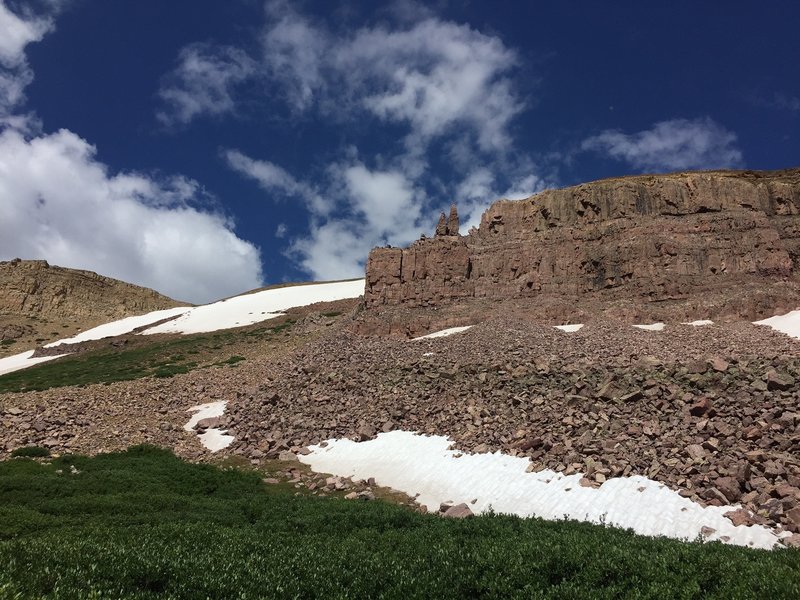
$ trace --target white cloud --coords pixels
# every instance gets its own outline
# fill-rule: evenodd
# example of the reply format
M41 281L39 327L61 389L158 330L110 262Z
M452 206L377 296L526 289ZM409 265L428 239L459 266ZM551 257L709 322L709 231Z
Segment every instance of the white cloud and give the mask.
M301 199L309 210L309 232L290 241L287 254L315 278L339 278L360 275L371 247L387 244L406 245L424 233L432 233L440 209L447 210L452 199L457 201L465 228L478 222L481 212L505 190L515 194L534 192L541 183L532 164L513 151L512 122L526 104L511 81L519 62L518 55L497 37L417 10L412 2L400 2L385 12L390 19L355 30L336 31L298 12L288 2L278 0L266 3L266 24L260 37L262 54L255 58L260 67L254 77L263 79L271 93L285 101L294 119L304 112L347 127L352 123L396 126L400 145L373 156L367 165L350 139L342 142L341 158L324 168L315 164L308 171L315 179L297 178L272 161L253 159L234 149L222 153L229 167L258 183L272 200L288 197ZM453 159L448 161L453 173L430 173L431 153L437 142ZM279 227L278 238L287 233ZM478 173L475 164L484 165Z
M309 235L293 240L288 254L297 260L302 268L318 279L336 279L357 276L363 273L366 257L373 247L387 244L404 245L417 238L422 231L431 228L423 221L424 191L415 187L403 173L393 170L370 169L358 160L329 167L329 173L332 179L326 194L334 198L340 210L334 219L317 214L313 215Z
M773 99L770 105L780 109L787 110L793 112L800 112L800 97L791 96L781 93L775 93Z
M87 269L158 290L173 297L194 302L204 302L260 286L262 281L258 248L236 236L231 222L222 215L195 209L188 202L203 197L198 183L180 176L161 181L138 173L113 173L95 158L95 148L75 134L65 130L29 139L20 132L8 128L0 133L0 258L41 258L62 266Z
M273 26L265 30L262 37L264 72L283 87L286 98L292 109L300 111L310 107L316 94L324 84L322 72L325 55L331 42L329 34L325 31L315 27L305 19L296 14L284 2L271 2L266 5L267 16L274 21Z
M725 168L737 167L743 164L742 154L737 145L737 135L707 117L692 120L676 119L656 123L651 129L628 135L617 130L607 130L582 142L581 149L595 151L626 162L638 169L659 171L670 170Z
M280 239L285 237L288 231L288 228L285 223L279 223L275 231L275 237Z
M271 72L279 74L278 82L290 89L296 108L310 107L314 94L320 97L319 107L323 112L360 118L365 110L383 121L406 125L409 129L407 144L412 148L422 146L458 126L472 133L483 151L508 149L510 138L507 130L511 120L523 109L523 102L515 92L507 75L517 64L516 54L504 46L501 39L483 34L466 26L431 18L396 29L377 27L360 29L351 37L336 37L322 29L314 27L300 16L290 13L268 27L265 37Z
M222 155L230 167L241 174L257 182L260 187L264 190L282 197L299 197L317 214L326 214L331 207L317 192L312 186L300 182L278 165L268 161L253 159L236 150L225 150Z
M12 111L25 100L24 90L33 81L33 73L27 62L25 51L28 44L40 41L54 26L52 18L48 15L44 16L29 14L21 16L11 11L2 0L0 0L0 124L7 124L12 116ZM58 5L54 4L50 9L53 14L57 11Z
M4 2L0 2L0 64L6 67L16 67L25 63L25 48L29 43L41 41L45 34L53 28L52 19L33 16L27 19L21 17L15 14L6 6Z
M233 94L236 86L252 76L256 69L256 62L240 49L226 46L216 46L205 44L193 44L181 49L176 68L166 76L158 93L166 108L157 112L157 118L166 125L185 124L200 115L220 115L234 111L235 105Z
M220 114L234 109L234 86L250 76L265 78L273 92L284 97L293 113L314 109L330 118L362 120L365 114L386 122L407 127L405 142L409 151L417 152L433 140L456 129L473 136L481 150L495 152L510 148L509 124L525 105L508 77L519 62L515 52L505 46L500 39L461 25L431 17L410 22L406 20L392 28L380 26L362 28L348 35L336 34L293 10L286 2L267 2L266 7L267 22L261 37L262 55L252 59L237 48L192 45L182 50L179 68L169 76L160 93L172 109L158 114L162 120L186 122L204 113Z
M461 219L463 233L467 232L469 228L478 226L483 212L488 209L492 202L501 198L513 200L524 199L550 186L547 182L538 175L518 168L518 175L510 181L508 186L503 190L492 171L484 167L478 167L468 174L457 188L457 198Z

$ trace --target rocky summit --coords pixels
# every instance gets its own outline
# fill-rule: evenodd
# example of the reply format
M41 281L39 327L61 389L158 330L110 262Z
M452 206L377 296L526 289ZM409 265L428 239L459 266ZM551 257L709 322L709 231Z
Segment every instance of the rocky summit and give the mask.
M601 315L630 319L757 318L794 309L800 300L800 168L778 171L715 171L639 176L608 179L557 190L548 190L521 201L498 200L483 214L479 227L459 236L457 213L452 209L448 220L442 216L433 238L423 237L406 248L376 248L368 255L365 306L439 307L463 300L484 299L494 301L519 300L548 319L588 319Z

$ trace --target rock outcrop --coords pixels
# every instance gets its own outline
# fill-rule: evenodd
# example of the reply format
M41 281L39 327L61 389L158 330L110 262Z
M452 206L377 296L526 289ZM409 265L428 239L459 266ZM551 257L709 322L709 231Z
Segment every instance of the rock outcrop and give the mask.
M0 315L11 315L29 317L90 317L102 320L112 320L135 314L173 307L183 304L149 289L133 285L88 271L52 266L42 260L16 260L0 262Z
M703 318L726 315L759 316L776 309L793 308L800 300L800 168L781 171L719 171L637 176L603 180L559 190L549 190L520 201L497 200L483 215L479 227L465 236L458 236L458 217L454 210L443 228L445 234L419 240L407 248L378 248L369 253L365 306L434 306L465 298L502 299L528 299L550 303L601 302L669 303L679 317L696 313L697 299L713 308Z
M0 356L17 353L39 344L64 338L97 325L129 316L186 304L171 299L152 290L99 275L93 272L52 266L42 260L14 260L0 262Z

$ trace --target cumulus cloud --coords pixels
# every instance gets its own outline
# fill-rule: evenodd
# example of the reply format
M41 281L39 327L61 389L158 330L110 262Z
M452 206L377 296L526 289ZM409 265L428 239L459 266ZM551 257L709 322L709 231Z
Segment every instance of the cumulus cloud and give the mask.
M459 126L474 132L479 147L485 151L505 150L510 146L509 123L522 109L523 103L516 95L509 79L503 76L516 65L516 54L504 46L498 38L487 36L466 26L429 19L403 31L370 30L361 32L350 45L341 49L337 58L346 71L355 74L364 94L363 106L384 120L409 124L411 131L409 138L410 144L425 143ZM373 87L375 79L383 83L377 88Z
M366 256L372 247L389 243L395 245L408 243L419 235L425 192L414 185L410 179L399 170L370 168L356 159L330 165L326 170L326 180L322 192L298 180L282 168L267 161L255 160L237 151L227 151L223 155L231 167L257 182L261 188L275 195L299 198L306 202L311 221L308 233L291 241L287 254L316 279L339 279L362 275ZM281 239L287 232L286 224L279 224L274 234Z
M627 134L617 130L607 130L584 140L581 145L581 150L594 151L625 162L640 170L673 170L727 168L743 166L743 156L737 144L737 135L707 117L692 120L684 119L674 119L657 123L648 130Z
M232 112L235 108L234 93L236 86L251 77L257 68L257 63L239 48L198 43L187 46L181 50L175 69L163 78L159 94L164 106L157 114L157 118L166 125L186 124L199 115L219 115Z
M314 215L309 235L294 240L288 253L297 259L301 267L319 279L336 279L361 276L369 249L379 245L399 245L408 243L419 235L424 193L399 171L372 169L357 161L333 166L329 170L333 179L330 188L342 210L342 216L332 219Z
M313 26L310 22L293 11L284 2L271 2L266 4L267 17L274 23L264 31L262 38L264 73L280 86L291 108L296 111L303 111L311 105L317 92L324 86L325 82L322 72L324 63L326 59L325 54L333 42L327 31Z
M203 193L198 183L183 177L159 179L136 173L113 173L96 158L95 147L68 130L31 138L12 128L7 128L0 133L0 258L41 258L62 266L87 269L152 288L176 298L199 303L234 294L262 285L262 277L258 248L236 236L232 222L221 214L197 209L190 203L202 199Z
M26 60L25 51L28 44L40 41L54 26L52 16L58 10L58 4L50 4L50 13L46 15L26 14L22 15L16 14L9 9L4 2L0 1L0 123L7 123L11 117L12 110L22 103L25 97L24 90L33 81L33 73Z
M287 255L317 280L361 275L370 248L381 245L406 245L424 233L431 233L440 210L447 210L451 201L457 201L465 228L478 223L481 213L495 198L525 196L540 189L542 183L534 164L513 150L512 122L527 104L512 81L520 62L516 52L495 36L437 17L410 2L399 2L383 13L387 19L355 29L335 30L295 10L287 1L266 2L266 21L259 39L261 53L251 58L259 65L251 76L286 105L293 120L305 114L348 128L351 122L396 128L398 144L366 159L360 156L356 140L343 140L339 158L324 165L313 165L299 177L270 160L250 157L233 148L221 153L230 168L257 183L271 201L302 200L309 213L308 231L293 230L294 237L288 240ZM432 153L449 160L445 172L431 169ZM359 136L360 127L342 129ZM282 237L287 231L279 226L275 236ZM228 84L229 99L237 100Z
M409 130L405 140L410 150L416 150L456 128L473 136L483 151L507 150L510 144L509 124L526 105L508 78L519 62L516 53L497 38L459 24L428 16L422 21L402 21L393 28L382 26L365 27L348 34L336 34L296 12L285 2L269 2L266 6L267 21L261 36L262 54L253 58L236 48L192 45L182 49L178 68L168 76L160 92L168 107L157 116L164 121L187 122L200 115L230 112L235 104L234 87L247 78L258 77L269 83L269 89L283 97L293 113L311 110L339 119L363 119L365 114L384 122L405 126Z
M524 199L550 186L547 181L535 173L519 169L516 177L510 180L506 187L502 187L492 171L484 167L478 167L471 171L457 187L462 228L466 231L479 225L481 216L493 200L502 198L512 200Z

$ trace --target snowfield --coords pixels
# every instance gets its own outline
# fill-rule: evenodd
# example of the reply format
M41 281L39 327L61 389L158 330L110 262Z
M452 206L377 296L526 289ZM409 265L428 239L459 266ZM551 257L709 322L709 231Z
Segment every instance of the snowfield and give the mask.
M754 322L754 324L768 326L791 337L800 338L800 310L795 310L784 315L776 316L759 321Z
M66 355L50 356L32 358L34 350L25 352L0 359L0 375L10 373L22 369Z
M107 323L80 333L73 337L60 340L46 345L47 348L54 347L64 344L71 344L102 339L106 337L112 337L129 333L135 329L149 325L170 317L176 317L192 309L191 307L185 306L151 312L143 315L128 317L120 320Z
M143 334L171 333L182 334L209 332L248 325L278 317L287 309L306 306L319 302L326 302L359 297L364 293L365 280L359 279L350 281L289 286L246 294L206 305L194 307L180 307L156 311L111 322L80 333L73 337L56 341L45 346L49 348L61 345L97 340L129 333L136 329L170 318L174 320L143 330ZM49 357L29 358L33 351L0 359L0 375L29 367L42 362L64 356L69 353Z
M472 327L473 326L466 326L454 327L438 331L428 334L414 338L412 338L412 341L429 339L433 339L448 336L466 331Z
M319 302L327 302L358 297L364 293L365 279L351 281L292 286L267 290L238 296L210 304L192 308L174 320L146 330L143 334L174 333L187 334L208 332L248 325L281 316L286 309L306 306Z
M759 526L735 526L723 515L739 506L703 507L658 483L642 476L610 478L599 489L579 485L582 474L566 475L547 470L527 474L529 460L502 454L463 454L451 449L452 441L444 436L425 436L405 431L380 433L374 440L357 443L348 439L328 440L325 445L312 446L310 454L298 458L315 471L357 479L374 478L377 484L404 492L432 511L437 512L441 503L467 503L475 514L489 511L554 520L566 518L630 528L640 534L691 540L703 535L706 540L766 549L772 549L780 538L770 529Z

